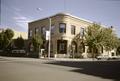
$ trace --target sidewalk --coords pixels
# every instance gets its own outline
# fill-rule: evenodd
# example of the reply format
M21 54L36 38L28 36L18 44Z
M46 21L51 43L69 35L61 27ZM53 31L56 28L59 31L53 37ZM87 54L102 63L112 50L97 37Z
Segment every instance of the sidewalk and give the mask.
M73 58L75 59L71 58L48 58L50 59L46 58L31 58L17 57L10 57L0 56L0 59L15 60L20 61L92 61L94 60L91 58L81 59L77 58L79 59ZM94 61L98 61L96 59Z
M49 58L56 61L92 61L94 60L91 58L82 58L84 59L80 58L76 59L77 58ZM96 59L93 61L97 61L97 59Z
M0 56L0 59L2 59L14 61L42 61L40 59L32 58L19 57L10 57Z

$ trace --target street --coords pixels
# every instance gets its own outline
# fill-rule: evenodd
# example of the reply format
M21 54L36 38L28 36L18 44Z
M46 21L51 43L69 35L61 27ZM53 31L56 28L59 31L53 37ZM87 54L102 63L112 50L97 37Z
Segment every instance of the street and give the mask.
M15 58L9 57L0 57L0 81L120 81L120 61L65 61L53 60L43 59L25 58L19 58L13 57Z

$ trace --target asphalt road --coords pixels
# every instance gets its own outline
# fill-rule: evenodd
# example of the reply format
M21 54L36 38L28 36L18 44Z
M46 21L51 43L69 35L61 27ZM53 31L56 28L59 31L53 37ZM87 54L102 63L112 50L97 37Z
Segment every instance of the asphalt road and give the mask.
M56 60L58 61L52 60L44 60L40 59L26 58L16 58L0 57L0 81L120 81L120 61L85 61L62 61Z

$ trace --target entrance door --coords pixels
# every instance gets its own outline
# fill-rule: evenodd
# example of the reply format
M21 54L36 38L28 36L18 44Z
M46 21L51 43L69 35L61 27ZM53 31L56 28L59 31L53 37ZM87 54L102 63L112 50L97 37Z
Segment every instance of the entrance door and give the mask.
M57 53L60 54L67 54L67 40L57 40Z

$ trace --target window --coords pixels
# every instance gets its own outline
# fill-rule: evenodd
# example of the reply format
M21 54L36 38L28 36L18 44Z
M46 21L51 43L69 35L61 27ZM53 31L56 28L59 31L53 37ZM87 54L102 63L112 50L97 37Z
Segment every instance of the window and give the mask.
M60 45L60 50L64 50L65 49L65 45L66 44L62 43Z
M55 30L55 26L53 24L51 27L51 34L54 34Z
M29 30L29 37L32 37L32 30Z
M46 31L45 27L41 27L41 32L44 36L45 35L45 31Z
M35 34L37 34L39 30L38 28L35 28Z
M60 23L59 26L59 32L62 33L66 33L66 24L64 23Z
M64 54L68 53L67 52L67 40L57 40L57 53Z
M75 35L75 26L73 25L71 25L71 34L74 35Z
M83 37L84 35L84 28L80 27L80 36Z

